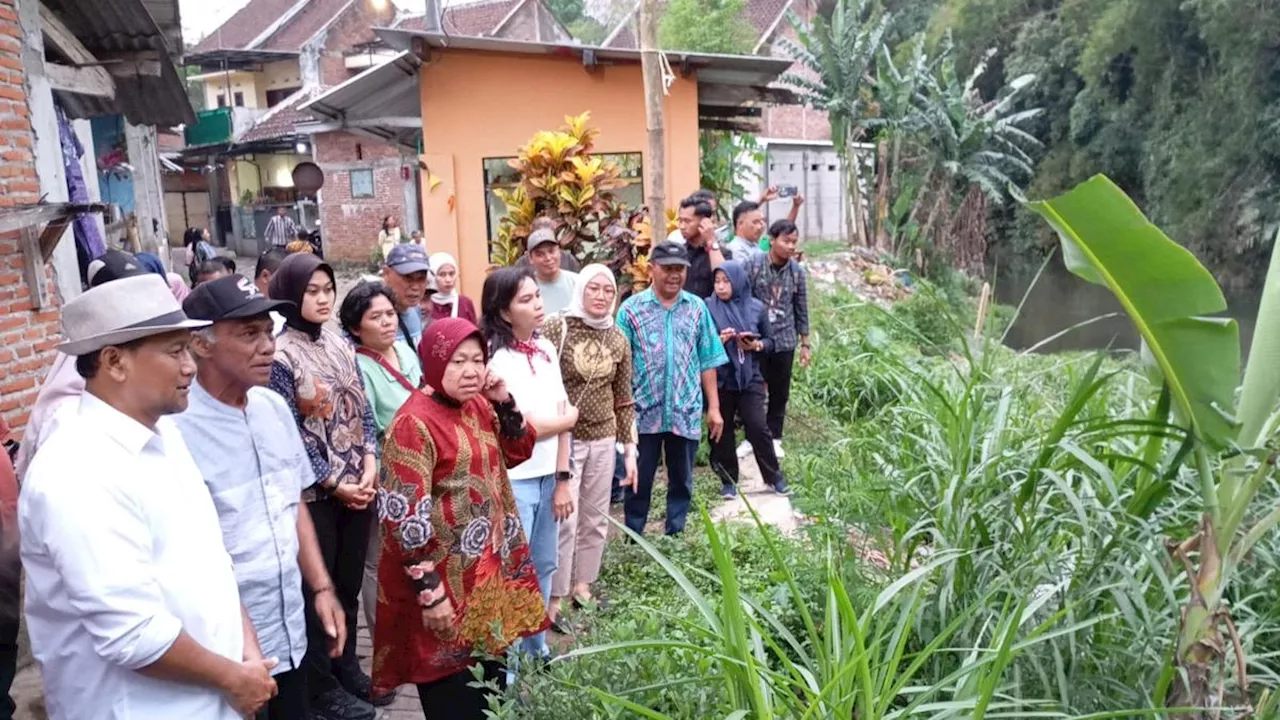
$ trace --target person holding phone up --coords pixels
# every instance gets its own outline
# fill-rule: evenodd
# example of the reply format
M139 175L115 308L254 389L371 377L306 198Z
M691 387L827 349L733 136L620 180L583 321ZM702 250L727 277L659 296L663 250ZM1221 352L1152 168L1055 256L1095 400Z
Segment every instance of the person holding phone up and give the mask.
M772 351L774 345L764 303L753 297L748 275L742 263L730 260L720 265L714 272L714 294L707 299L707 305L730 361L717 369L717 385L720 408L726 427L731 427L736 413L745 428L747 440L752 445L764 482L776 493L786 495L788 491L774 448L766 420L764 380L758 358L759 353ZM727 499L736 498L739 475L738 457L734 447L734 434L726 431L712 441L711 465L722 482L722 496Z

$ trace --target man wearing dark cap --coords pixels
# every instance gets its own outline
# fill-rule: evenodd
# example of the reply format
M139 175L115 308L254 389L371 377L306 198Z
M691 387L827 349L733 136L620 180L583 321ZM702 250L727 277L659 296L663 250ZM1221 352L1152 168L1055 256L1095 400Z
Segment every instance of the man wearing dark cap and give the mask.
M144 276L123 278L92 289L63 306L64 353L72 357L87 386L72 415L43 444L28 469L18 504L21 554L26 573L26 614L33 653L40 665L51 717L63 720L97 720L104 717L234 720L256 713L276 692L270 673L276 661L262 656L254 629L242 607L233 568L210 494L171 416L185 410L196 369L188 352L191 331L208 323L188 319L162 279L149 271Z
M410 347L416 350L424 328L424 323L420 308L420 304L427 293L430 270L428 255L422 246L407 243L395 245L388 254L382 272L383 280L392 290L396 298L399 317L398 339L404 340Z
M259 716L263 720L287 720L307 717L309 696L304 659L310 642L332 657L341 652L345 638L345 618L326 569L307 506L300 502L302 491L316 481L291 412L281 397L266 389L275 348L272 312L290 303L267 299L248 278L229 276L200 285L182 304L188 317L213 323L193 334L192 349L198 368L186 411L174 417L207 486L221 521L223 540L232 558L241 599L255 627L263 654L280 660L273 672L280 691ZM372 718L374 709L336 688L320 694L312 715L321 718ZM314 627L317 636L309 638L308 627Z
M537 229L530 233L527 244L527 256L535 274L535 280L541 293L545 312L549 315L560 312L568 308L572 301L578 277L576 273L562 268L563 253L554 231L546 227Z
M701 436L701 419L705 402L709 436L715 440L723 430L718 398L716 368L728 362L710 313L703 300L683 290L689 263L685 247L666 240L654 247L649 256L651 287L626 299L618 313L617 324L631 344L633 363L633 388L638 436L638 489L627 489L625 504L626 525L637 533L642 533L648 518L652 486L660 458L665 455L668 480L666 535L682 533L693 489L692 474L694 459Z

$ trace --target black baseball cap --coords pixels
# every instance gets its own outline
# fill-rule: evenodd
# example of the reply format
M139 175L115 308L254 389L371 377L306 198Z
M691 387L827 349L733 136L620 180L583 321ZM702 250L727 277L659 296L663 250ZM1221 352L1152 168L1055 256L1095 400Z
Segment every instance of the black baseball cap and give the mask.
M273 300L261 294L250 279L237 275L229 275L201 284L193 290L183 303L183 310L189 318L214 322L255 317L283 307L292 307L293 303L281 300Z
M143 275L151 272L132 254L116 249L108 249L105 253L89 263L86 273L88 282L91 287L97 287L105 283L128 277Z
M663 241L654 247L649 256L649 263L661 265L677 265L690 266L687 250L684 245L670 241Z

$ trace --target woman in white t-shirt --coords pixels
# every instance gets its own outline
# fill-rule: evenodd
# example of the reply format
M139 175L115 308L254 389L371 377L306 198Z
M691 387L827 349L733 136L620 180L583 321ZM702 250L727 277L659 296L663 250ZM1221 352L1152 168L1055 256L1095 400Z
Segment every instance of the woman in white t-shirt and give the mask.
M545 316L540 291L529 268L503 268L490 275L484 283L482 295L482 328L490 351L489 370L504 380L521 412L539 436L530 460L509 469L509 476L545 603L549 600L552 581L558 562L558 523L574 513L571 485L569 433L578 420L578 410L568 403L555 347L536 333ZM538 658L549 655L544 632L527 638L521 643L524 651Z

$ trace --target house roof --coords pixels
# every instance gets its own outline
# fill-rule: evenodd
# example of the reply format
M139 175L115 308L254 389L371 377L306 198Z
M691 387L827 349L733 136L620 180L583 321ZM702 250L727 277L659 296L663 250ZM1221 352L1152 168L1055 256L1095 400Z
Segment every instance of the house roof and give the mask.
M160 59L158 71L125 62L107 66L115 85L115 97L111 99L66 92L57 93L69 117L83 118L122 113L134 124L168 126L195 121L195 116L182 81L178 76L172 59L181 52L181 31L177 24L176 0L45 0L43 4L62 21L86 49L101 61L137 59L135 53L149 52L158 53ZM157 20L157 14L167 24L161 25ZM176 38L178 46L170 46Z
M313 98L301 107L321 119L309 128L304 125L300 130L310 132L344 130L400 145L408 149L416 149L416 141L422 129L418 71L421 62L409 52L401 52L394 58L375 66Z
M793 0L746 0L743 17L755 31L755 41L752 52L759 52L760 48L779 25L786 11L791 7ZM636 34L637 4L619 23L602 44L607 48L628 49L638 48L638 39Z
M255 47L259 49L285 51L300 51L302 47L323 28L338 17L352 4L353 0L309 0L301 10L267 39Z
M254 39L273 23L285 16L298 2L298 0L251 0L225 22L198 43L189 51L188 55L194 56L221 49L241 50L248 48Z
M312 114L300 108L317 96L323 94L328 88L317 86L298 90L280 103L270 109L251 127L236 138L234 144L239 145L261 142L294 136L299 134L296 129L297 124L314 120Z
M443 33L470 36L486 36L495 34L507 18L528 0L477 0L473 2L445 7L441 23ZM426 31L425 14L408 15L394 25L396 29L418 32Z

